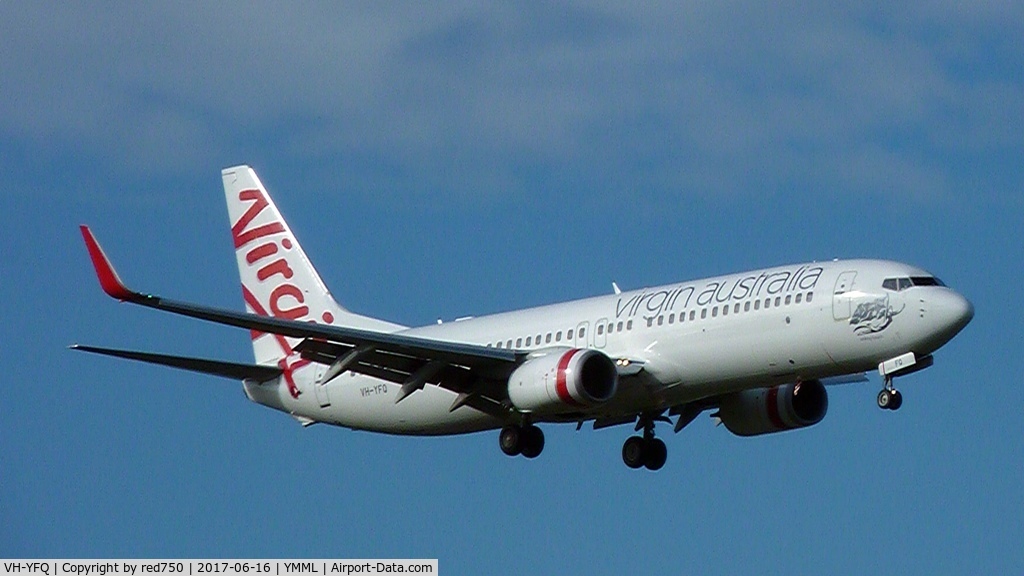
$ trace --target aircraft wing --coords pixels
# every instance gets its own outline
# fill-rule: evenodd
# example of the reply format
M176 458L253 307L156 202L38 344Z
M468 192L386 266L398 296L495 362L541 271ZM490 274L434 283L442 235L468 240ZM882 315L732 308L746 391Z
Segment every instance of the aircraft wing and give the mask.
M203 306L163 298L130 290L123 283L89 228L83 225L80 229L101 286L108 295L119 300L217 323L304 340L296 349L305 357L321 363L332 365L325 381L347 370L364 373L403 384L402 398L427 383L436 383L460 393L480 392L475 380L500 380L506 378L525 357L524 353L511 350L397 334L297 321Z

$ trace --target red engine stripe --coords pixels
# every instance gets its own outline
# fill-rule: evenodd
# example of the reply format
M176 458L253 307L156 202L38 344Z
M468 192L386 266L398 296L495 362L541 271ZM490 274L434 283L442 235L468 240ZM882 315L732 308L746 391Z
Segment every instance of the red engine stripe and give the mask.
M556 392L558 396L564 403L572 405L581 405L571 395L568 389L566 379L566 369L571 359L581 350L577 349L572 349L564 354L560 359L557 367L556 384Z
M769 389L766 398L767 405L766 405L768 417L774 427L780 430L784 430L789 428L782 420L779 412L778 401L778 395L779 387L774 387Z

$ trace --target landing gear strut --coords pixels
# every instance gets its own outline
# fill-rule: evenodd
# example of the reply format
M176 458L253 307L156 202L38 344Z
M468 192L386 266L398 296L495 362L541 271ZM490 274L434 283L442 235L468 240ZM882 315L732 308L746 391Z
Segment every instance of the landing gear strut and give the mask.
M877 404L881 409L898 410L902 404L902 394L893 386L893 377L890 375L885 376L884 386L877 396Z
M544 436L542 430L537 426L530 424L522 426L513 424L503 427L499 435L499 444L503 453L510 456L522 455L527 458L535 458L542 452L544 445Z
M654 421L649 418L642 418L641 422L644 430L643 436L632 436L625 441L622 450L622 457L625 464L630 468L637 469L643 466L652 471L657 470L663 467L667 458L667 447L663 441L654 437Z

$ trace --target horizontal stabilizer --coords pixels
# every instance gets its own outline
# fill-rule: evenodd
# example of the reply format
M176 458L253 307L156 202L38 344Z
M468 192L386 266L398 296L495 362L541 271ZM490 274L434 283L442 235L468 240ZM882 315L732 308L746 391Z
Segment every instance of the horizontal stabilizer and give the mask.
M277 367L235 363L220 361L158 354L125 350L110 349L79 345L72 345L71 349L155 364L238 380L250 379L262 382L278 377L282 374L282 370Z

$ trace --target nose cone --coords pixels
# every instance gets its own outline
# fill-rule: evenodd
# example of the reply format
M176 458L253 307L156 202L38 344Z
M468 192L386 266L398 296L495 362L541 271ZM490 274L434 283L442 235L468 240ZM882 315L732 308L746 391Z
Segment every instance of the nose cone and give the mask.
M959 333L974 317L974 307L964 296L952 290L947 290L942 296L934 300L934 312L936 319L940 321L942 327L941 329L947 340Z

